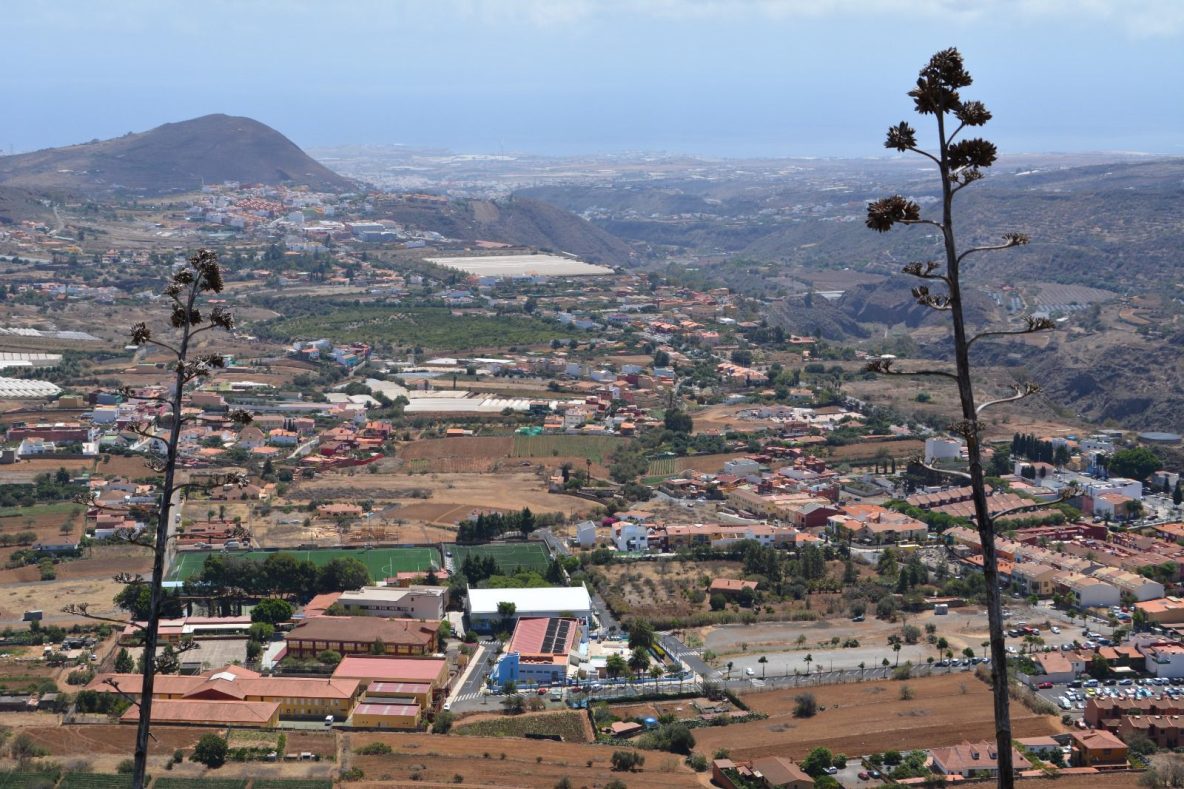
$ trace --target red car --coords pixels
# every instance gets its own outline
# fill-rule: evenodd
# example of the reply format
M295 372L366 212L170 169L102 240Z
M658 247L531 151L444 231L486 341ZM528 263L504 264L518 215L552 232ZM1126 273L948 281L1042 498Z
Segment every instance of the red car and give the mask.
M869 779L869 775L867 771L862 771L858 773L858 778L865 781Z
M1053 683L1048 681L1037 684L1039 689L1050 689L1054 687Z
M546 687L539 687L537 693L540 697L546 695L550 690Z

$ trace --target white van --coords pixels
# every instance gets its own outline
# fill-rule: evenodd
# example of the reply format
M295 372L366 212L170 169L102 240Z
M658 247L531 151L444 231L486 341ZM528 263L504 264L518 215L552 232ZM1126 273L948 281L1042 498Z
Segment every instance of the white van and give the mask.
M745 668L745 675L749 677L751 677L755 675L755 674L754 670L750 667L749 668Z

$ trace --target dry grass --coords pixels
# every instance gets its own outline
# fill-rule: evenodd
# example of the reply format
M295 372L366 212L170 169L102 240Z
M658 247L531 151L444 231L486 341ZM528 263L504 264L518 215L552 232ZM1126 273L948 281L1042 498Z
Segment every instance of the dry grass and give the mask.
M610 765L612 749L597 745L505 738L390 733L350 735L347 766L358 766L364 771L364 781L353 785L359 788L406 787L451 783L454 775L461 775L465 786L522 787L529 789L550 789L566 776L574 786L602 786L613 778L620 778L632 789L662 789L679 786L700 786L697 775L684 766L679 757L666 753L646 751L643 771L630 774L613 774ZM362 756L352 752L359 747L374 741L384 742L393 749L392 755ZM419 780L410 779L413 773L419 773Z

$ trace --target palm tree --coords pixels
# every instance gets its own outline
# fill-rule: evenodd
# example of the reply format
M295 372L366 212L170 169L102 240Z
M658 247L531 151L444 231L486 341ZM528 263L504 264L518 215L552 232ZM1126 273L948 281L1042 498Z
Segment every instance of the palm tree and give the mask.
M860 681L862 681L864 677L865 666L865 662L861 661L858 666L860 670Z
M606 661L606 672L610 678L617 678L628 669L628 665L623 657L618 654L613 654L608 657Z
M902 645L900 641L896 640L891 647L896 654L895 661L895 666L899 666L899 653L902 649Z
M658 690L658 679L664 672L663 668L659 665L656 664L650 667L649 672L650 676L654 679L655 687L655 694Z
M726 663L727 671L726 680L730 680L730 675L732 671L733 667L733 661L728 661L727 665Z
M762 666L762 680L764 680L766 675L766 665L768 661L767 657L762 655L758 661Z
M812 654L808 653L803 659L807 666L807 675L809 675L811 664L813 660Z
M638 648L633 650L628 660L628 666L635 676L639 675L649 667L650 663L650 659L643 649Z

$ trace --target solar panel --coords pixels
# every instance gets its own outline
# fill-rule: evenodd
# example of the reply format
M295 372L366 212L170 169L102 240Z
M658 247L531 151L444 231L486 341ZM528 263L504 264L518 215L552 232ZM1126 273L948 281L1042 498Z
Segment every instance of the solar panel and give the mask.
M566 642L571 623L569 620L560 620L555 636L554 640L549 651L550 653L554 654L560 651Z
M556 631L559 621L551 618L548 622L546 630L542 640L540 649L541 653L548 654L552 652L554 644Z

